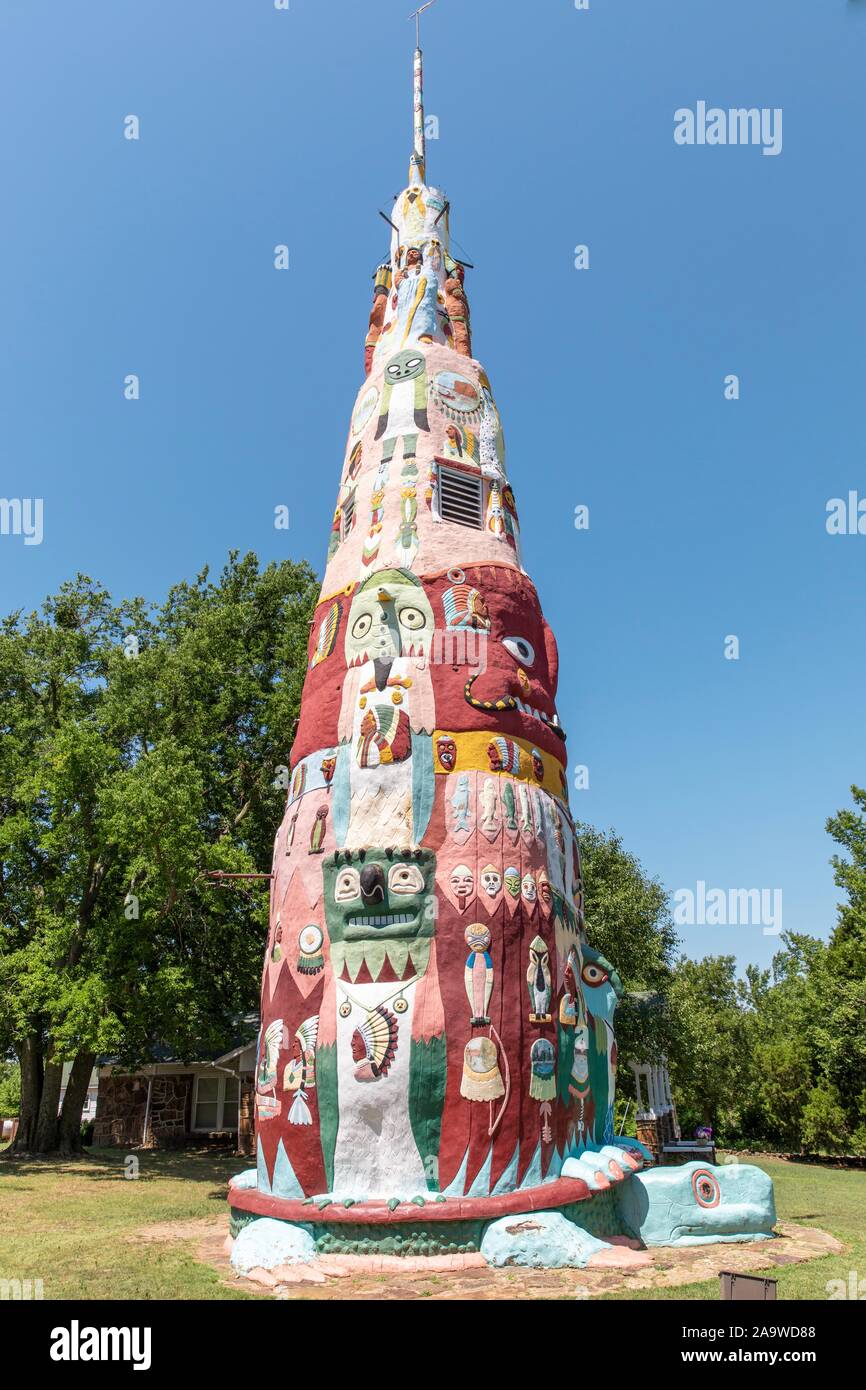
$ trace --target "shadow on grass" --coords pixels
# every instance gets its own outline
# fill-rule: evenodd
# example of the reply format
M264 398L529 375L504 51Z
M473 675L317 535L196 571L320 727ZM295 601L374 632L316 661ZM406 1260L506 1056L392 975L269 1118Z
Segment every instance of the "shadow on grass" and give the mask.
M33 1176L52 1171L91 1182L114 1181L127 1177L127 1164L132 1157L138 1162L135 1182L174 1180L217 1185L209 1197L224 1202L229 1179L251 1163L247 1156L209 1150L169 1150L87 1149L80 1155L63 1157L56 1155L17 1157L11 1154L3 1155L0 1164L0 1183L4 1176Z

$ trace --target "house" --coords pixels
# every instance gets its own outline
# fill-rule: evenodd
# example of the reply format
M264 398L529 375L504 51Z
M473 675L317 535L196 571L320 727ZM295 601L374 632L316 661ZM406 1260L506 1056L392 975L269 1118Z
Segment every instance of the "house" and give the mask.
M258 1014L250 1014L239 1020L233 1048L221 1054L187 1059L175 1058L166 1047L154 1045L151 1062L138 1070L127 1071L108 1058L99 1066L93 1147L163 1148L196 1145L228 1146L245 1155L254 1151L254 1075Z

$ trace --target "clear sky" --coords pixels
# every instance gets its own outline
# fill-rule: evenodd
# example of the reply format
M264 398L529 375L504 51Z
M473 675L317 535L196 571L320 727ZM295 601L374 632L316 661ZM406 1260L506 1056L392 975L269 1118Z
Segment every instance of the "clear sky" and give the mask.
M428 178L446 189L468 272L475 352L488 369L504 420L527 565L560 644L560 716L569 733L570 763L589 767L590 788L571 795L579 818L614 828L666 886L782 889L784 928L827 934L837 902L823 822L864 779L864 536L828 536L827 499L866 489L863 389L866 0L595 0L582 12L569 0L437 0L424 31L427 111L439 119L439 139L428 144ZM0 535L0 608L31 607L79 568L121 594L161 597L171 582L223 561L230 547L309 560L321 572L352 402L360 382L373 268L387 252L387 229L377 214L404 184L411 143L411 0L292 0L287 13L265 0L3 0L0 19L2 363L0 367L0 495L44 498L43 544ZM782 108L783 150L674 143L674 112L697 106ZM756 925L683 928L686 950L767 962L778 941ZM274 270L274 245L290 246L290 270ZM140 375L141 399L124 400L126 374ZM289 532L272 526L278 504L290 507ZM740 400L724 399L726 375L739 375ZM574 269L575 245L589 246L589 270ZM589 531L573 527L578 504L590 507ZM124 139L126 116L140 118L140 140ZM727 635L739 637L740 660L724 659Z

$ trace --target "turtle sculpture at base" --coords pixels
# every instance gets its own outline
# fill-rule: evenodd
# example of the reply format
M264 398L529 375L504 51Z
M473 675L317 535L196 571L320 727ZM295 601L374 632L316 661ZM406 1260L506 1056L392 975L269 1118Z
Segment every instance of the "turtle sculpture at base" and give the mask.
M301 1264L314 1266L331 1255L480 1255L489 1266L566 1267L625 1267L648 1262L647 1247L761 1241L773 1238L776 1216L771 1178L754 1165L736 1164L714 1166L694 1161L680 1166L643 1169L644 1156L636 1141L625 1140L565 1161L562 1179L548 1186L548 1205L543 1188L532 1194L538 1205L522 1209L519 1201L467 1201L420 1194L416 1201L349 1204L308 1198L300 1205L298 1222L260 1218L245 1221L239 1210L234 1213L235 1242L231 1260L239 1273ZM257 1177L254 1169L234 1181L238 1191ZM571 1199L561 1206L563 1194Z

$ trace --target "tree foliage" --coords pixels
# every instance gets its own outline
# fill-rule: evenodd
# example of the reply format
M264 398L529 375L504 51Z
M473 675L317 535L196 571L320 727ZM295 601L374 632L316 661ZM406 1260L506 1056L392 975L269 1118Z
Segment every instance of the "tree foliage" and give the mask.
M261 569L255 557L231 555L217 582L204 570L194 582L177 584L159 608L138 599L115 603L103 588L81 574L31 615L13 614L0 626L0 1045L17 1050L22 1070L20 1149L75 1148L77 1125L56 1120L62 1061L78 1058L77 1090L97 1053L113 1053L130 1066L143 1060L156 1037L181 1058L228 1040L231 1016L247 1009L254 995L267 912L267 884L253 882L244 889L216 888L208 872L269 872L272 840L284 798L278 769L287 766L302 684L317 582L309 567L286 562Z

